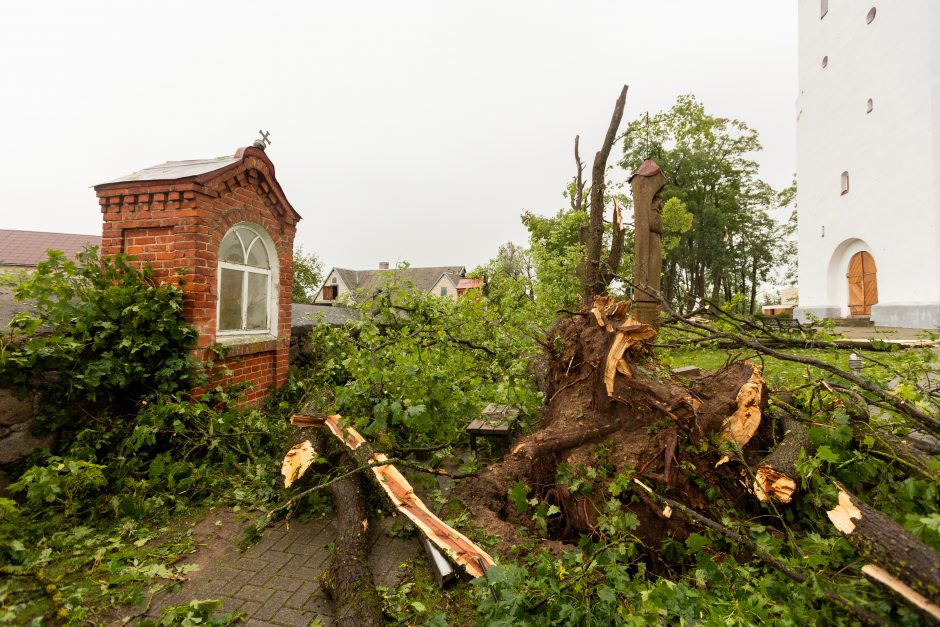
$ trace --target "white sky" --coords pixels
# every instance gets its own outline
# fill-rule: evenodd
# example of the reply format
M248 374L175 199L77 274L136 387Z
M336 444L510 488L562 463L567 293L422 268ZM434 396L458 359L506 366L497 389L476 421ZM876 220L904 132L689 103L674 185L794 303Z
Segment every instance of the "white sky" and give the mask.
M289 200L303 217L296 241L331 266L369 269L381 261L474 267L495 255L498 245L509 240L525 244L527 234L518 217L524 209L551 215L565 203L560 194L573 172L573 137L581 133L582 158L589 164L600 142L622 83L630 85L624 121L670 107L678 94L693 92L712 114L739 118L760 132L765 151L759 156L766 181L779 188L789 183L795 169L796 3L786 0L463 1L287 2L123 1L4 2L0 6L0 115L2 124L0 228L99 233L101 220L92 185L165 161L221 156L253 141L259 128L269 129L274 143L268 150Z

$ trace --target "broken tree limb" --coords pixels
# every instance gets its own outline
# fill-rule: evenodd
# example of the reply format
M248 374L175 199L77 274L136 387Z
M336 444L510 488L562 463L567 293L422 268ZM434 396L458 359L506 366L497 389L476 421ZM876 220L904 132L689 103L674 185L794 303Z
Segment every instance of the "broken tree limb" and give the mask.
M595 155L591 173L591 179L589 221L586 240L582 279L582 303L591 303L593 296L606 292L606 278L601 266L601 251L603 247L604 231L605 172L608 158L616 138L623 115L628 88L624 85L617 100L602 146Z
M906 600L907 605L926 618L940 623L940 606L917 592L896 577L892 575L882 568L873 564L868 564L862 567L861 572L872 582L886 589L890 592Z
M940 482L940 468L932 456L936 453L930 453L920 450L917 446L917 442L909 438L902 438L872 425L869 401L856 391L840 385L831 384L832 388L847 395L851 399L843 399L845 408L851 419L851 424L859 440L876 454L881 457L899 464L912 473L917 474L930 481Z
M859 500L844 488L837 485L839 489L839 504L827 513L832 523L861 555L900 580L922 595L934 599L940 597L940 554L918 540L896 522Z
M631 348L651 339L656 336L656 330L651 326L638 322L635 318L628 316L619 327L618 326L605 361L604 379L608 397L614 397L614 383L617 372L626 369L629 373L629 367L621 364L624 353ZM599 309L595 306L595 311Z
M797 490L798 475L795 464L801 452L805 450L809 455L813 454L815 448L812 444L807 431L799 421L780 412L779 416L782 424L783 437L779 444L758 464L753 489L756 496L762 502L767 502L772 498L784 504L791 502L793 493Z
M462 534L447 525L431 512L415 493L411 485L385 455L374 450L354 428L342 426L338 414L321 419L300 415L292 417L293 424L321 424L349 449L350 455L361 464L370 468L377 484L387 495L396 509L404 515L433 543L450 559L473 577L480 577L495 562L490 556ZM483 567L479 566L482 559Z
M704 527L714 530L726 538L741 546L745 546L764 562L774 567L791 579L799 583L804 583L808 580L809 576L797 571L781 560L775 557L760 547L749 538L693 510L680 502L660 495L635 478L634 482L641 486L652 498L662 506L669 506L673 512L678 511L689 519ZM865 624L886 626L892 624L883 618L864 607L852 602L830 588L820 586L820 590L831 600L848 611Z
M687 326L705 331L714 339L727 339L739 346L750 348L765 355L778 359L812 366L836 375L875 395L890 405L898 412L914 421L929 433L940 438L940 419L927 413L881 387L862 377L821 360L809 357L782 352L769 347L751 336L716 330L709 325L681 316L673 310L659 292L646 285L637 284L627 278L617 277L632 287L657 298L665 311Z
M760 426L763 408L766 403L766 388L761 373L761 367L756 364L752 364L751 376L740 388L735 399L736 411L723 422L719 436L720 441L734 442L738 448L743 448L750 440Z
M284 487L288 488L303 475L313 462L316 457L316 452L310 440L306 440L293 446L284 457L281 469L281 473L284 477Z
M510 454L532 460L561 451L567 450L608 435L619 429L619 425L613 424L601 425L603 426L587 429L573 429L549 435L539 434L527 438L515 446Z

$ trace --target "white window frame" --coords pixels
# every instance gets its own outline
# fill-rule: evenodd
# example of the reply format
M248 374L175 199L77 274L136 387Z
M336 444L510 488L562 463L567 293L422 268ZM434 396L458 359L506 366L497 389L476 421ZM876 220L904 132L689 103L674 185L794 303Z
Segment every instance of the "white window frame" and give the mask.
M218 260L217 267L216 332L218 338L267 335L277 335L277 296L276 287L279 271L277 253L269 234L261 227L252 223L241 222L232 226L225 234L218 246L233 231L242 245L246 260L251 247L260 243L264 248L267 255L269 269ZM242 272L241 326L245 327L247 323L248 299L248 274L253 273L267 276L266 300L267 304L267 327L262 329L245 329L223 330L219 328L221 320L222 272L223 268ZM257 236L246 249L244 242L236 229L249 230Z

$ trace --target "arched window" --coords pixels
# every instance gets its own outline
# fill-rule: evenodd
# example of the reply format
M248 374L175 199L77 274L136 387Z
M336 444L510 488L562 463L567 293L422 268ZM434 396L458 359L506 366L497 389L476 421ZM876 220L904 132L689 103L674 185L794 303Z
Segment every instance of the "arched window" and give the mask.
M873 110L873 99L869 98L867 101L866 108L866 112L870 114Z
M231 228L226 234L219 248L218 307L218 335L273 333L276 314L275 299L275 287L277 283L277 259L272 240L264 230L254 224L240 223Z
M849 191L849 173L845 170L841 175L841 195L846 195Z
M876 16L876 11L877 13L876 7L872 7L867 14L866 19L867 24L871 24L874 20Z

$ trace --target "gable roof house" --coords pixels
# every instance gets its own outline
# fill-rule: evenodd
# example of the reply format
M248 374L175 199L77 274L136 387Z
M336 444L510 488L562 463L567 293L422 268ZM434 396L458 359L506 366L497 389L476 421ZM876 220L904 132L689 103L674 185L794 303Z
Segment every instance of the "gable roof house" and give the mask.
M378 270L355 270L340 268L331 268L313 302L323 305L331 305L341 301L344 295L357 291L372 292L383 286L390 275L395 277L402 283L410 284L417 291L457 300L458 294L458 285L467 272L464 266L389 268L388 262L381 262Z
M87 246L101 246L101 236L0 229L0 271L21 271L34 269L38 263L48 258L47 251L51 249L62 251L68 258L72 259Z

